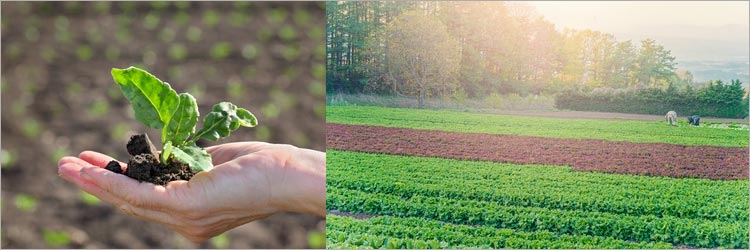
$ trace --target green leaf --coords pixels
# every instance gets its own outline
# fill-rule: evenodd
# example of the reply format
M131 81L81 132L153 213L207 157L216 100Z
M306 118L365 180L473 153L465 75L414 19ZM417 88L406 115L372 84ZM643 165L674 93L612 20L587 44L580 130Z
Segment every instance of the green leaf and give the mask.
M209 140L215 141L222 137L226 137L229 136L230 132L236 130L241 126L252 127L257 125L257 120L253 114L246 110L241 108L238 109L236 105L228 102L221 102L213 106L211 111L204 119L203 128L196 133L194 140L198 138L203 138Z
M213 166L210 154L206 153L205 149L199 147L194 144L189 145L179 146L172 148L172 155L178 160L183 163L187 163L193 171L197 172L210 170Z
M111 72L116 83L119 84L124 94L130 101L134 110L136 119L143 123L150 128L160 129L168 124L180 101L176 92L171 88L169 84L162 81L145 71L134 67L130 67L126 69L119 69L113 68Z
M163 132L162 141L171 141L173 145L183 145L190 135L195 131L195 127L198 121L199 113L198 107L195 98L191 95L187 93L181 93L179 96L179 104L172 115L171 119L163 129L162 134Z
M210 112L204 119L204 126L201 130L196 133L196 138L203 138L209 140L215 141L222 137L228 136L230 132L228 128L232 125L226 114L219 112Z
M247 110L242 108L238 108L236 112L239 119L240 125L244 126L245 127L252 127L257 126L257 119L252 113Z

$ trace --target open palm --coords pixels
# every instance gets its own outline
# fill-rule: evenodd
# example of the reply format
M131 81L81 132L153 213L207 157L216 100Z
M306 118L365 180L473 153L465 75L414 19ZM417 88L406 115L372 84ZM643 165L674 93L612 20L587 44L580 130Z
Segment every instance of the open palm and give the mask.
M179 233L194 242L201 242L235 227L249 222L267 217L281 211L303 212L325 216L325 153L290 146L257 142L226 143L208 149L215 167L209 171L197 173L190 181L173 181L164 186L138 181L103 168L114 158L100 153L89 151L82 152L78 157L64 157L59 162L59 175L84 190L117 207L128 214L145 220L162 224ZM121 163L123 168L128 167Z

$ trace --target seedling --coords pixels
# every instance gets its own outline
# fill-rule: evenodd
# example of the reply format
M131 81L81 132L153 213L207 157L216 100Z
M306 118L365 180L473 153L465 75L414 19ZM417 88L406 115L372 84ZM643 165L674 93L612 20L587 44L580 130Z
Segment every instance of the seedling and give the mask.
M212 111L203 118L203 127L196 132L196 127L199 116L199 111L194 97L188 93L177 94L168 83L162 81L145 71L134 67L130 67L126 69L112 69L112 75L115 81L120 87L126 98L130 100L136 119L148 127L161 130L161 141L163 149L160 155L156 152L145 134L133 137L128 144L128 150L131 155L131 163L138 157L151 159L149 164L154 164L152 160L157 160L163 166L178 166L182 163L187 164L193 172L207 171L213 167L210 155L202 148L198 147L195 143L199 138L215 141L223 137L229 136L230 132L241 127L253 127L257 125L257 119L252 113L229 102L221 102L213 106ZM118 165L110 169L116 172L120 169ZM134 162L142 162L145 160L141 159ZM154 174L149 171L148 175Z
M91 206L98 205L100 202L100 200L95 196L83 191L79 191L79 196L81 200L82 201L86 204Z
M67 245L71 242L70 236L67 232L47 229L45 229L47 228L43 229L43 238L46 244L51 247L59 247Z
M230 247L229 246L230 242L230 238L228 234L226 233L222 234L221 234L210 239L210 241L213 245L214 247L222 249Z
M25 194L17 194L15 198L15 204L16 208L24 212L32 212L36 209L37 205L37 199L32 196Z

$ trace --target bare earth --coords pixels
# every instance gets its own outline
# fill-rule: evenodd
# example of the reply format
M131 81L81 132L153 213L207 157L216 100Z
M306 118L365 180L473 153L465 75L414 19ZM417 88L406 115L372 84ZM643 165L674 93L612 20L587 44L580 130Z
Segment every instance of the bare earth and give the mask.
M747 165L748 159L747 149L739 147L735 148L704 146L689 146L659 143L642 143L620 142L586 139L567 139L509 135L496 135L477 133L465 133L371 126L327 124L327 145L329 149L426 157L503 162L519 164L538 164L570 166L579 171L588 171L655 176L702 178L718 180L747 179L748 171Z

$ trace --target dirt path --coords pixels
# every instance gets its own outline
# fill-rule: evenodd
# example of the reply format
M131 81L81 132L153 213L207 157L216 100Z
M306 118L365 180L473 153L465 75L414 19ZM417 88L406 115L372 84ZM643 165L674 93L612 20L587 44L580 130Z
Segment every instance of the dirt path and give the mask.
M538 164L571 166L574 170L643 175L652 176L688 177L714 179L746 179L748 175L748 156L746 148L735 148L704 146L691 146L657 143L616 142L587 139L564 139L509 135L496 135L476 133L463 133L370 126L327 124L327 148L353 151L402 155L502 162L521 164Z
M577 111L498 111L497 114L541 117L556 118L572 118L595 119L612 119L633 120L656 121L660 121L664 120L664 116L660 115L631 114L623 113L595 112ZM701 122L741 123L748 123L748 119L735 119L723 118L701 117ZM686 116L678 114L678 119L686 121Z

